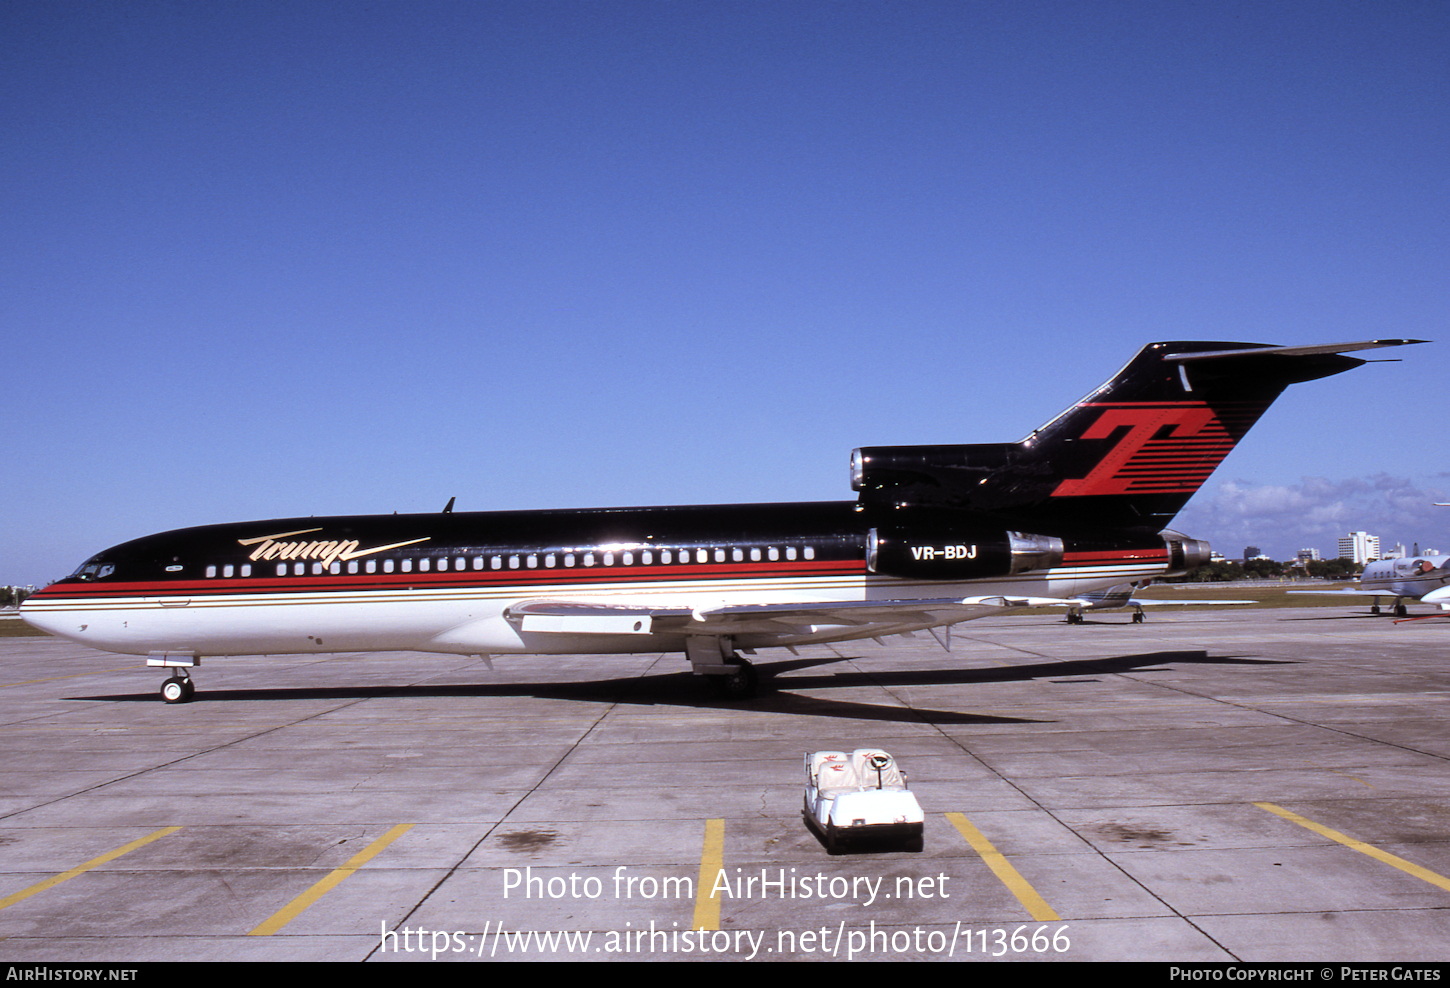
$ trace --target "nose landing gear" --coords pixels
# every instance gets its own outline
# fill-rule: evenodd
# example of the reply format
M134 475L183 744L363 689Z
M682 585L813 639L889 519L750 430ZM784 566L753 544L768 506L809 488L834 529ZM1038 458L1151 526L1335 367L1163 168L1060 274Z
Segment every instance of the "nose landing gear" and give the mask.
M160 694L165 703L181 703L188 702L194 697L195 685L186 672L168 678L161 684Z
M195 696L195 687L188 670L200 665L200 657L190 651L164 651L148 653L147 666L165 668L172 673L160 686L160 695L164 702L171 704L189 702Z

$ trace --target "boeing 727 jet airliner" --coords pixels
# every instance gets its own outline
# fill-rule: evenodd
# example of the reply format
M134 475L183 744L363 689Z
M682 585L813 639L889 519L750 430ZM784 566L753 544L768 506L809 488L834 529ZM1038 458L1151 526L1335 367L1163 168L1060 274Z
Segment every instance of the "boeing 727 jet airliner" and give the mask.
M196 527L141 538L103 551L25 601L21 615L37 628L102 650L147 655L149 664L169 669L160 693L169 703L189 700L195 691L190 672L204 657L407 650L487 655L682 651L692 667L731 697L753 694L757 677L746 656L761 648L854 640L941 627L1018 607L1062 604L1086 592L1190 570L1208 560L1208 545L1166 528L1174 516L1286 386L1350 370L1366 362L1343 353L1423 341L1384 340L1300 348L1225 342L1162 342L1146 346L1109 382L1017 443L861 448L851 455L856 501L516 512L308 517Z

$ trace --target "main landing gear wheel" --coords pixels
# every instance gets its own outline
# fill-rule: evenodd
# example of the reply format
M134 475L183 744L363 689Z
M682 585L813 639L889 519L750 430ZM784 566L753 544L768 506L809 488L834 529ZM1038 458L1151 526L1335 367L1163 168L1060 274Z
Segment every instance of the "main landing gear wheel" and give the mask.
M748 699L756 696L758 689L758 678L755 668L749 663L737 657L727 663L736 667L735 671L726 675L710 675L711 685L720 696L727 699Z
M171 704L188 702L193 698L195 691L194 685L189 678L177 677L172 677L165 680L160 687L160 695L165 702Z

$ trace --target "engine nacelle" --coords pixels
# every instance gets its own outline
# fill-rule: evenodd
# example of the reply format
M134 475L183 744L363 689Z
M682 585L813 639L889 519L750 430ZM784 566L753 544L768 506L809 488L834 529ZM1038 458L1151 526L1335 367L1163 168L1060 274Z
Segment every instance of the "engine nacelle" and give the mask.
M1054 537L1007 531L967 533L936 529L872 528L868 534L866 560L868 571L882 575L910 578L952 580L1000 577L1045 570L1062 563L1064 549L1062 540Z
M1169 553L1169 559L1167 576L1183 575L1209 563L1211 559L1211 549L1208 542L1189 538L1181 533L1171 530L1164 530L1160 534Z

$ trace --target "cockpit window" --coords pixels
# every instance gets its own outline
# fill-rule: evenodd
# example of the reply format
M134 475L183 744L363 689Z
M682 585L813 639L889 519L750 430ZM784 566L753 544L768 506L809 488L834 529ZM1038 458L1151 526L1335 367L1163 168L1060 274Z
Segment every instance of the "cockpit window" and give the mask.
M115 568L113 564L105 563L92 558L84 563L72 574L72 578L88 581L102 579L111 575Z

